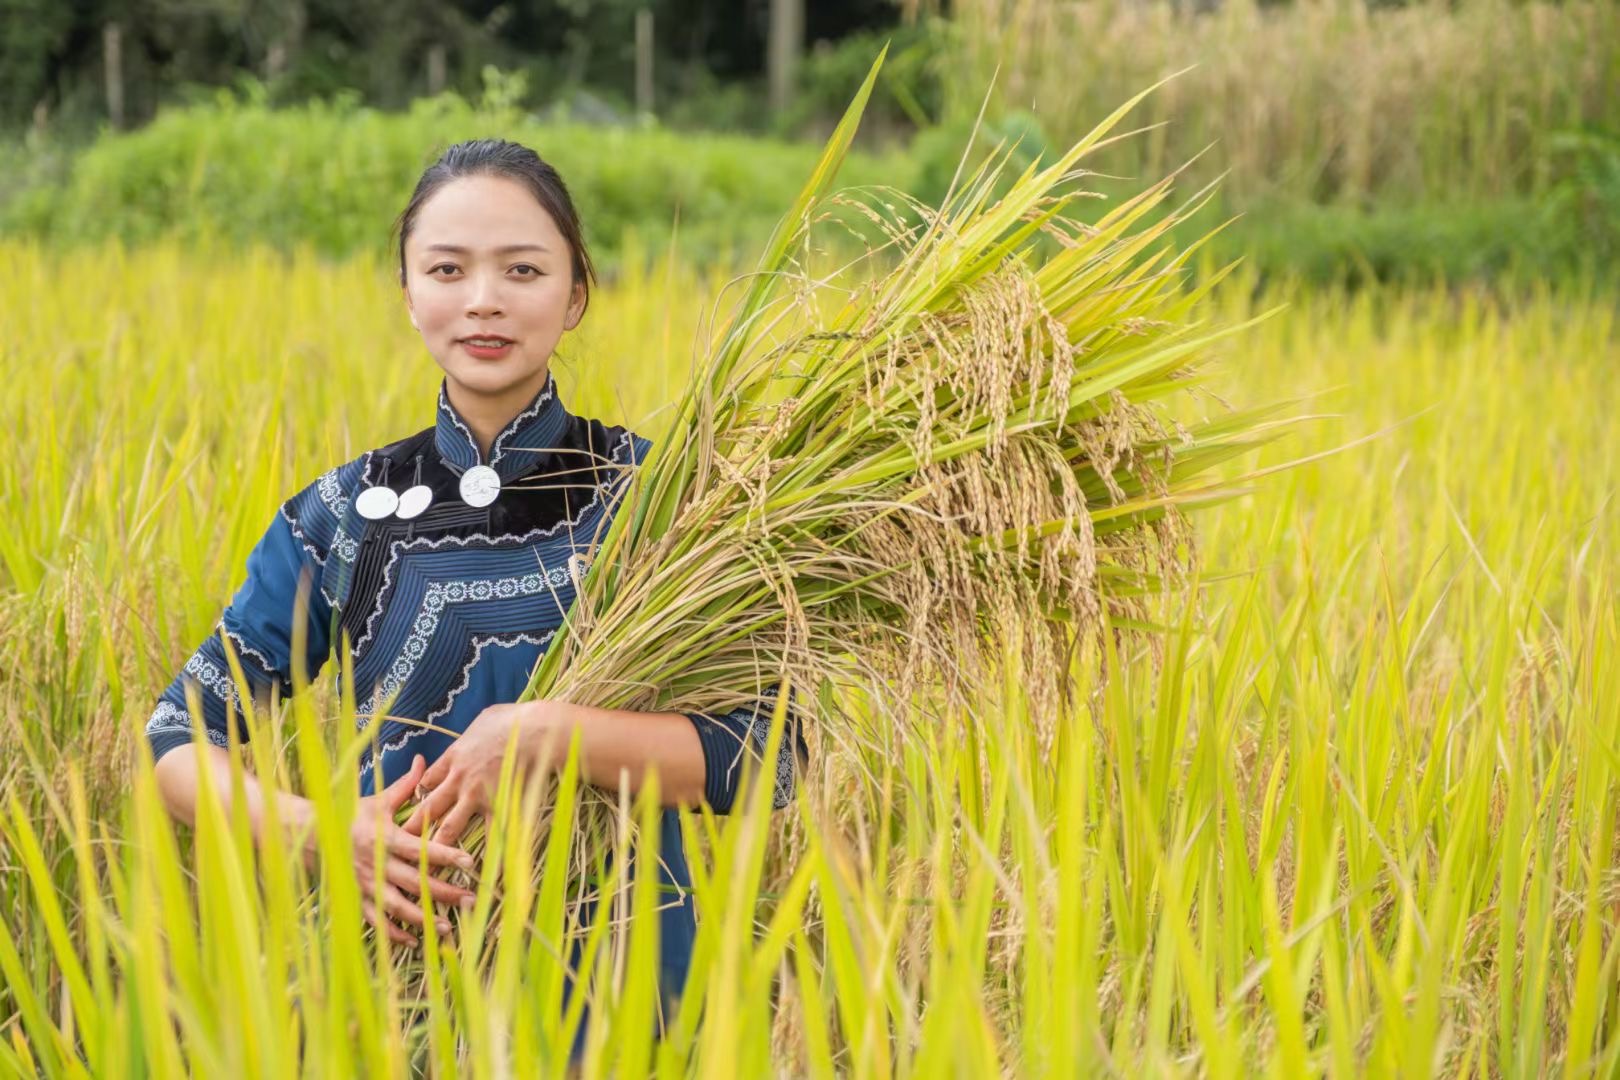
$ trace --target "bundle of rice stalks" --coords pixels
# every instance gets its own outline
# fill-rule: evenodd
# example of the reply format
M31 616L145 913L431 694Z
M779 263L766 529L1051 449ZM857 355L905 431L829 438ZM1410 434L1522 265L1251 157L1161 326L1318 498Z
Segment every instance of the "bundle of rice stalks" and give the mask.
M1047 168L1028 167L998 200L992 197L1012 148L1001 148L934 210L893 189L829 194L879 66L875 65L796 203L780 224L746 290L682 399L670 431L641 466L595 553L569 620L538 666L526 694L626 709L716 710L736 705L785 680L797 688L857 684L896 717L912 717L935 690L947 704L969 701L1017 641L1036 714L1050 718L1066 703L1073 647L1100 628L1105 611L1116 628L1142 624L1146 598L1188 571L1193 551L1180 510L1230 494L1204 485L1208 467L1256 445L1260 414L1232 415L1190 430L1164 420L1154 405L1191 387L1211 344L1243 327L1203 329L1188 314L1225 271L1188 293L1179 275L1192 251L1138 257L1209 198L1210 188L1159 221L1130 233L1170 192L1169 177L1090 224L1070 215L1082 198L1076 166L1149 90L1134 98ZM855 261L868 266L895 254L893 267L861 279L854 264L821 279L808 272L814 226L842 207L858 208L889 237Z
M1212 343L1247 326L1201 328L1192 311L1230 266L1190 292L1180 280L1193 247L1173 255L1150 248L1209 198L1210 188L1152 224L1147 217L1171 193L1169 177L1090 223L1078 219L1080 163L1152 88L1133 98L1049 166L1004 176L1013 147L1001 147L975 171L962 170L941 208L929 208L893 188L834 193L833 182L879 68L881 55L766 251L680 402L668 432L627 481L613 522L599 539L566 626L551 643L523 696L644 710L722 711L790 687L804 691L825 739L841 737L825 704L851 689L884 718L907 727L958 714L1016 663L1036 722L1049 732L1069 700L1078 649L1106 626L1123 633L1148 627L1154 600L1188 575L1195 552L1181 511L1232 494L1202 479L1208 468L1266 439L1260 413L1234 414L1188 429L1163 418L1165 400L1192 387ZM825 276L810 272L818 228L855 210L887 238ZM588 792L574 823L609 838L624 816L610 794ZM588 865L587 842L569 856Z

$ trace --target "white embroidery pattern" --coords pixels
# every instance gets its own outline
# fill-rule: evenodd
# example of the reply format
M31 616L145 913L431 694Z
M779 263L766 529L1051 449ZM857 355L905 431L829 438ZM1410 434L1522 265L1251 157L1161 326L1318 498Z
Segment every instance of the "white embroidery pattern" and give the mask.
M335 467L318 478L314 486L321 503L331 512L338 523L337 537L343 537L342 523L348 506L341 481L341 472L347 465ZM305 532L301 523L289 510L295 500L287 500L279 509L279 513L287 522L294 537L306 551L317 566L324 567L328 556L321 553ZM369 481L373 452L367 452L361 476L362 485Z
M532 406L514 418L497 437L493 445L489 464L493 466L500 461L505 451L503 445L507 438L517 433L518 429L528 420L537 416L541 410L554 396L554 378L548 374L547 384L540 396Z
M358 553L358 543L350 537L340 528L334 539L332 549L343 562L350 563L354 561Z
M762 692L763 705L746 705L718 715L718 719L749 722L746 737L758 746L755 760L762 760L772 720L776 690L772 688ZM791 803L795 770L794 721L791 712L785 721L779 744L772 799L772 809L780 809ZM736 753L727 766L727 774L741 767L742 755L745 747L739 742ZM727 732L728 737L735 737L728 725L718 725Z
M772 804L773 809L783 808L790 802L794 779L794 752L792 727L788 716L781 735L776 764L776 773ZM741 719L744 714L751 714L749 733L758 746L761 759L766 748L766 742L773 717L771 713L745 707L728 714L730 718Z
M365 713L374 715L382 703L407 682L425 653L445 608L457 604L537 595L569 582L568 567L562 566L513 577L466 581L434 582L426 591L410 635L369 700Z
M161 700L144 729L148 735L162 731L177 730L191 730L193 726L190 712L166 700ZM205 735L211 744L223 747L228 746L228 737L222 732L205 726Z
M215 634L222 630L230 640L239 656L245 656L253 658L259 665L264 674L274 677L279 677L279 672L266 655L246 643L242 636L226 627L222 618L215 625Z
M393 574L396 564L405 552L440 550L450 547L464 548L477 542L488 546L516 546L535 542L552 537L563 530L577 528L598 505L605 490L610 485L597 485L591 498L572 519L565 518L550 526L541 527L524 534L510 534L494 537L479 533L466 536L422 537L410 540L395 540L389 546L389 554L373 609L367 618L364 630L352 646L357 657L374 635L377 621L387 607L391 592ZM631 434L628 430L610 452L610 460L618 464L620 450L630 444Z
M339 478L340 465L322 475L317 482L317 493L330 512L340 521L346 508L346 503Z
M199 653L194 653L185 664L184 671L194 677L204 688L209 690L229 706L239 707L239 700L235 686L227 675Z
M433 722L447 715L451 710L457 697L469 687L471 672L479 661L485 648L492 644L507 646L524 643L545 647L557 634L554 628L537 637L528 633L479 635L473 638L473 655L463 667L459 683L448 692L444 704L426 717L426 722Z
M449 403L446 390L441 386L439 401L439 408L462 433L466 437L469 447L472 451L475 461L479 460L479 452L476 440Z
M463 668L459 683L449 691L443 705L429 714L420 726L412 724L398 738L378 744L378 754L398 750L412 739L430 730L427 726L449 714L457 698L469 687L471 672L479 662L486 647L492 644L504 646L526 643L544 647L555 637L556 630L549 630L538 637L527 633L478 635L473 638L473 654ZM372 767L373 759L368 757L361 767L362 776Z
M316 565L324 567L325 559L307 537L297 519L292 516L288 510L289 503L284 503L279 510L280 516L286 520L294 537L309 555Z

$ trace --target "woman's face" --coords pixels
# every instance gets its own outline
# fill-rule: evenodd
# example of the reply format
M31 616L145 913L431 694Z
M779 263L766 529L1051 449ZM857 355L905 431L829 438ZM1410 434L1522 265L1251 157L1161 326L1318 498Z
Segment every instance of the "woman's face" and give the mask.
M572 251L550 214L524 185L501 177L472 176L449 181L422 204L405 245L405 299L412 323L448 378L476 394L496 397L525 388L531 393L543 383L551 355L562 334L577 325L584 308L585 290L571 281Z

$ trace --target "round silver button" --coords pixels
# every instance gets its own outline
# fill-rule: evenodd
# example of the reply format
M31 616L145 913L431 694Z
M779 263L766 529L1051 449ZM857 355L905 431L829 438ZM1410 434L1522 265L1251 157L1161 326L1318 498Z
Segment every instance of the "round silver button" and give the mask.
M360 515L369 520L379 520L393 514L399 503L399 497L390 487L374 486L362 491L356 499L355 508Z
M473 507L484 507L495 501L501 491L501 481L498 473L491 467L484 465L475 465L464 472L460 479L460 495L464 502Z
M432 502L433 497L431 487L419 484L408 489L400 495L395 515L402 519L412 519L423 513Z

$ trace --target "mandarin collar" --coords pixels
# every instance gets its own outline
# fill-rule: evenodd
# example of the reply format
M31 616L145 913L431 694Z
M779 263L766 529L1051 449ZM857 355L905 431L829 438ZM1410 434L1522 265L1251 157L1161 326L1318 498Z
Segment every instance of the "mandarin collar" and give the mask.
M438 398L434 444L440 456L459 473L475 465L484 464L494 468L504 482L513 481L530 472L553 449L560 444L567 427L569 415L557 393L553 374L548 372L547 380L534 399L500 430L492 442L489 460L483 460L469 427L450 402L447 391L447 379L442 381Z

